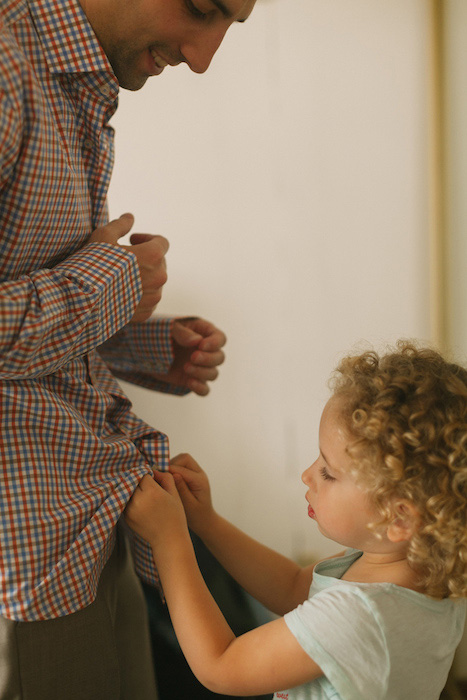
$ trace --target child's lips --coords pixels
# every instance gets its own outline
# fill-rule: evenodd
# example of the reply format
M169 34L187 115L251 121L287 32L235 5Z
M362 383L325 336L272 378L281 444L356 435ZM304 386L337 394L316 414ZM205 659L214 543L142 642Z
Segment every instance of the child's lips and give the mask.
M308 516L311 518L316 519L316 515L314 509L313 509L310 504L308 507Z

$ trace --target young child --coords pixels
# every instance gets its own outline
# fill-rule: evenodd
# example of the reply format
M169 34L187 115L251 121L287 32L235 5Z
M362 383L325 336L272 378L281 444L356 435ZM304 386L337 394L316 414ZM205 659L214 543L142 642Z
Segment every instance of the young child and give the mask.
M344 553L304 568L254 541L214 512L206 475L188 454L173 459L170 473L144 477L125 511L128 524L151 544L176 634L186 658L198 679L214 692L241 696L276 692L274 698L353 700L438 700L463 631L467 596L467 371L431 351L400 343L397 350L381 357L372 352L342 360L334 379L332 396L324 409L319 427L319 456L301 477L307 489L308 514L323 534L348 548ZM224 566L247 591L280 617L238 638L234 636L202 580L189 537L187 522Z

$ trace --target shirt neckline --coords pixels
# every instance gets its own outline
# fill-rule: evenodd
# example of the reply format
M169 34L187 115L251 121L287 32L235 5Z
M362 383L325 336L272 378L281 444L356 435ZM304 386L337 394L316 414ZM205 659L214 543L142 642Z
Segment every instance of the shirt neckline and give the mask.
M409 589L390 582L369 583L363 582L346 581L341 578L353 562L357 560L362 554L360 550L350 549L345 552L342 556L321 561L315 567L312 584L315 584L316 588L315 593L335 585L356 587L362 590L387 591L390 589L397 592L398 594L406 597L433 610L442 610L456 602L448 598L440 599L432 598L420 592ZM467 603L464 601L465 606L467 607Z
M76 73L105 72L111 75L116 84L116 78L107 57L92 28L83 9L77 0L26 0L43 48L44 54L50 71L55 74L66 73Z

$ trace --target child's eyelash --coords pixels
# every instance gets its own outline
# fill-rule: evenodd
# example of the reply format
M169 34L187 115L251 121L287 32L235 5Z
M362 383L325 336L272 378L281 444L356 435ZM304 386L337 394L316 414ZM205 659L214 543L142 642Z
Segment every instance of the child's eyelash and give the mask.
M322 467L320 470L321 475L323 479L333 481L336 479L330 475L327 471L325 467Z

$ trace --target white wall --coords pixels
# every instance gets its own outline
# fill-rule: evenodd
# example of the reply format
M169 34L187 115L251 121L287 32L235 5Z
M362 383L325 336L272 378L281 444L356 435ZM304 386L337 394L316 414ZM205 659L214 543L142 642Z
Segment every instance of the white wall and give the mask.
M210 473L218 508L250 533L287 554L298 555L309 550L321 556L337 549L322 538L307 517L300 475L317 453L317 425L327 394L326 381L338 358L364 339L378 345L402 337L429 338L428 284L427 75L429 3L421 0L260 0L247 23L233 27L206 75L194 75L184 68L168 69L138 93L122 93L120 108L113 122L117 132L117 159L110 199L112 216L129 210L136 214L135 230L164 234L170 241L169 276L160 312L200 315L214 321L228 333L227 360L209 398L176 398L127 387L139 415L171 436L172 452L190 451Z

